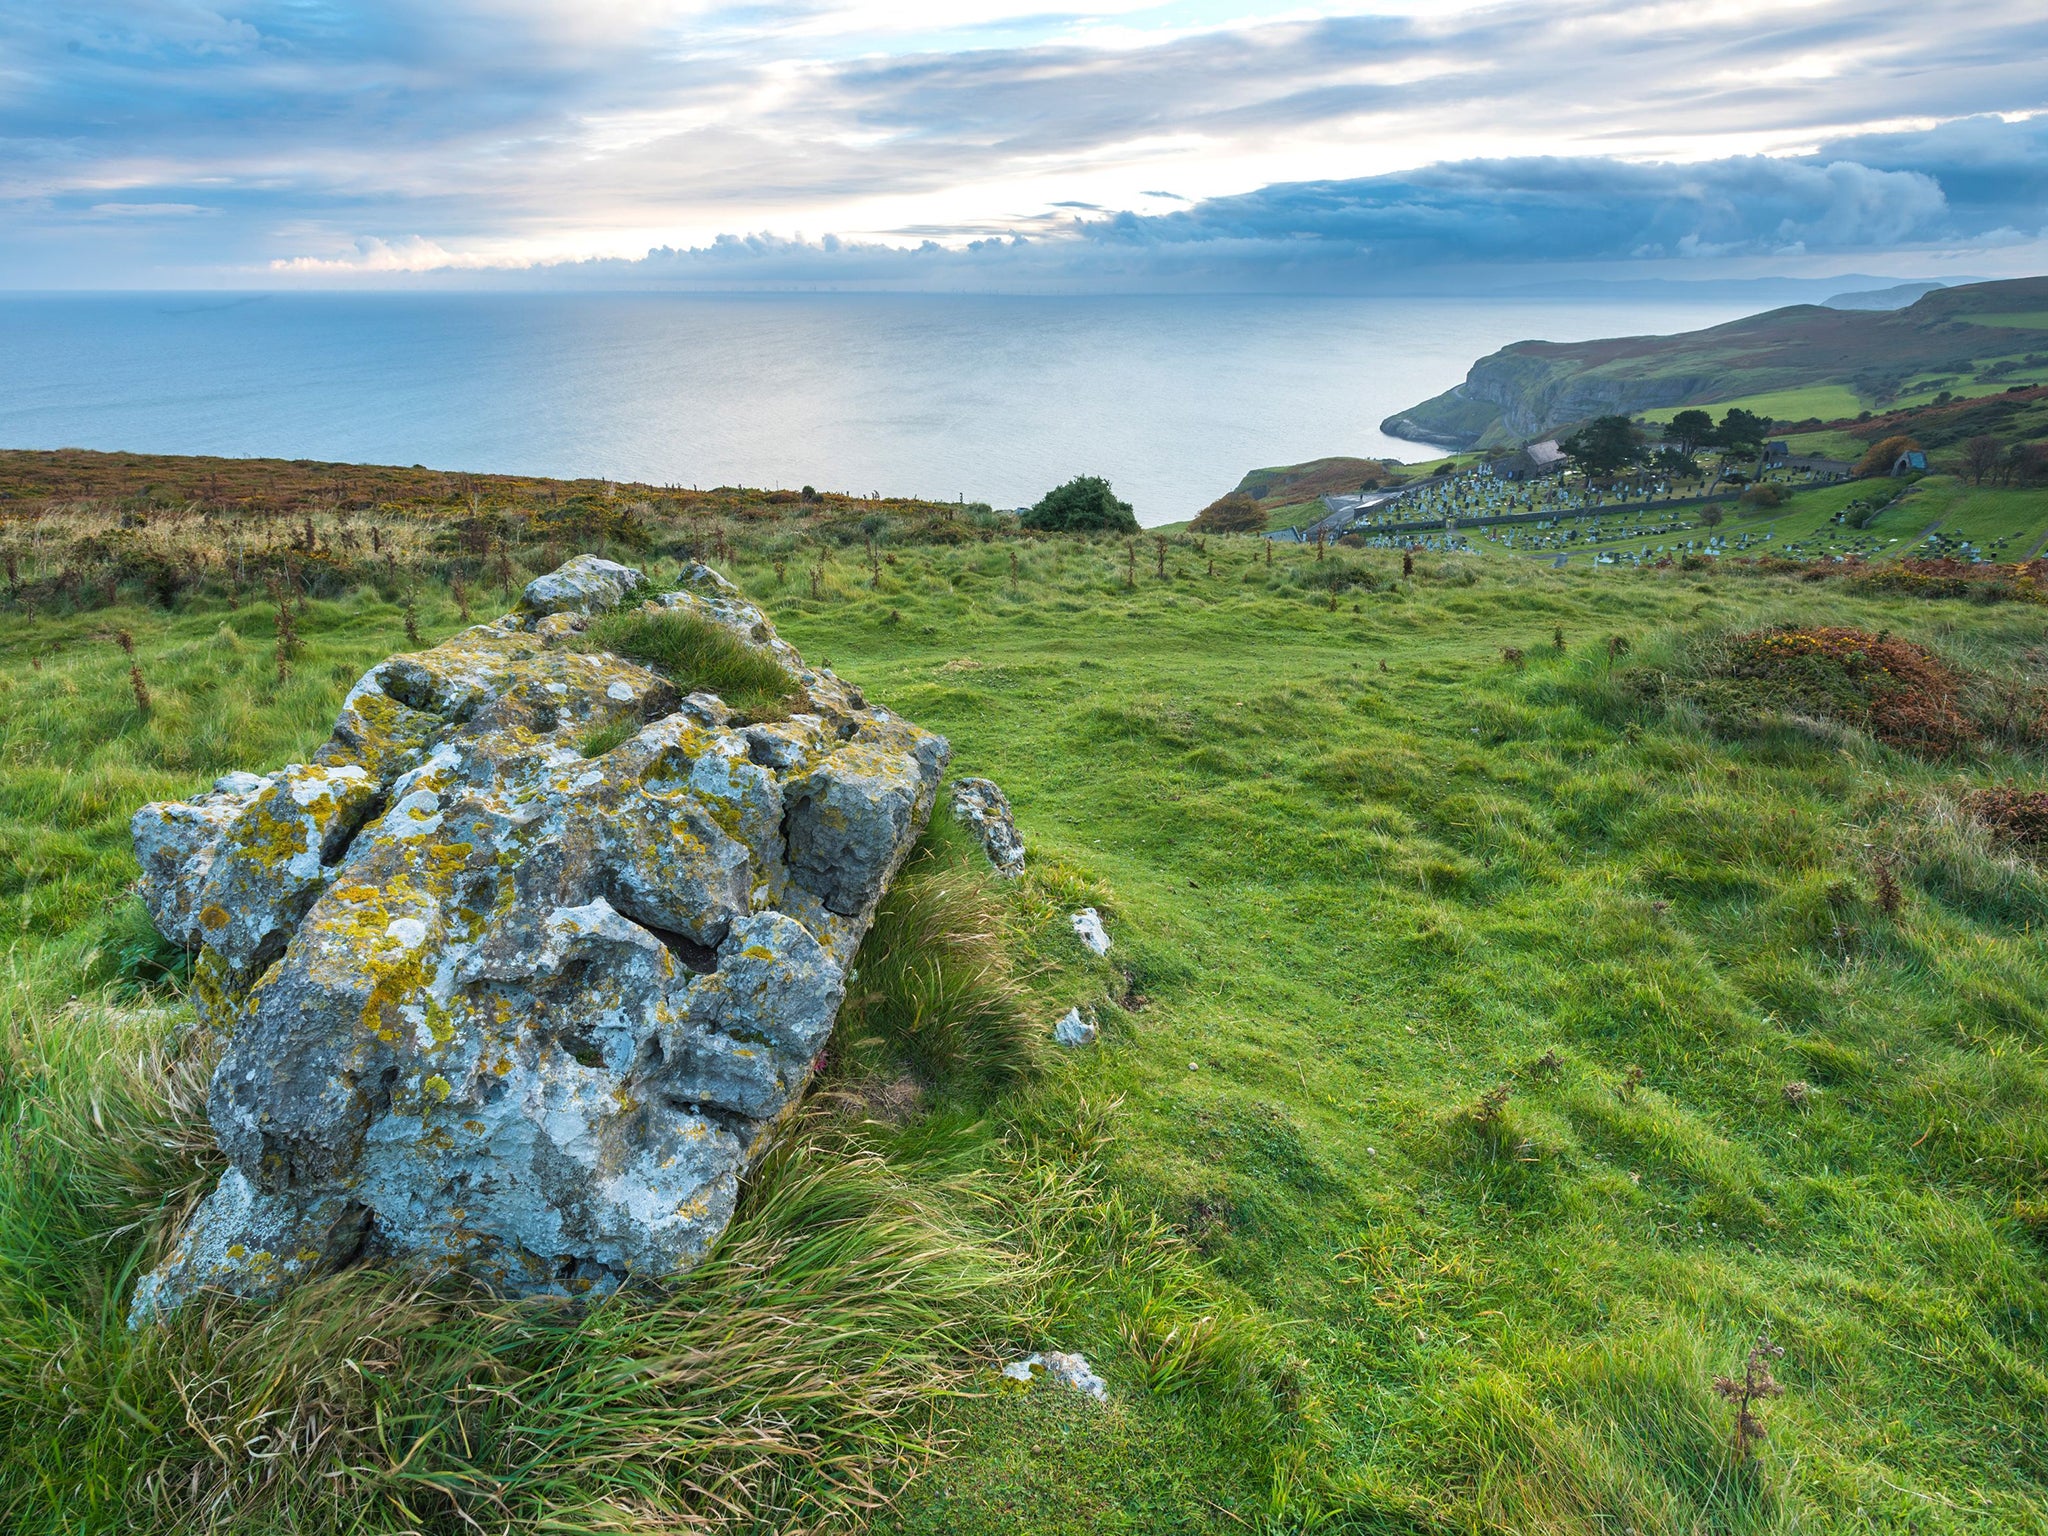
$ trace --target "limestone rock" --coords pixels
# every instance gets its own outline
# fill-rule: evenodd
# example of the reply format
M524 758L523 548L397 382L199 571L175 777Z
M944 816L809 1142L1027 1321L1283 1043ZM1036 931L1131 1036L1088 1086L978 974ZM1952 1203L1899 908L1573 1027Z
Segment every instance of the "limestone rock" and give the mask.
M1054 1026L1053 1037L1057 1044L1068 1047L1079 1047L1095 1043L1099 1036L1099 1027L1091 1017L1085 1017L1077 1006L1069 1010Z
M951 805L954 816L976 832L992 865L1000 876L1014 877L1023 873L1026 849L1015 826L1010 805L1002 790L993 781L983 778L969 777L956 780L951 789Z
M1112 945L1096 909L1089 907L1070 915L1070 922L1077 936L1086 948L1098 956L1106 955Z
M1079 1352L1055 1352L1033 1354L1005 1365L1000 1373L1005 1379L1030 1386L1044 1379L1081 1393L1099 1403L1106 1401L1107 1385Z
M456 1268L507 1294L598 1294L633 1276L659 1280L698 1263L729 1221L740 1179L802 1094L839 1009L847 969L883 892L927 820L949 752L945 741L883 710L779 640L762 614L703 566L650 605L693 610L778 658L804 688L804 707L783 721L736 726L726 705L611 655L579 652L575 623L642 594L641 573L582 556L529 586L523 611L374 666L354 687L314 764L226 777L193 803L145 806L133 820L146 902L165 935L196 948L195 997L226 1046L210 1088L209 1119L231 1167L134 1298L133 1321L172 1310L201 1285L270 1297L302 1277L364 1258L430 1275ZM637 733L593 759L578 744L624 721Z
M648 584L644 575L639 570L591 555L580 555L570 560L553 572L535 579L524 589L522 607L530 614L541 616L564 614L589 615L618 608L625 599Z

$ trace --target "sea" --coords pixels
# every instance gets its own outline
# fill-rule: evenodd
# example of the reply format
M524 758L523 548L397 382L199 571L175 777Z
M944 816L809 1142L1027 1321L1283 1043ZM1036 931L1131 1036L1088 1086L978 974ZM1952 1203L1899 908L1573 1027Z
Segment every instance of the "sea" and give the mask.
M1419 460L1433 451L1380 433L1380 420L1458 383L1474 359L1517 339L1573 340L1689 329L1734 318L1755 304L1667 297L1589 300L1254 296L1115 296L209 293L0 296L0 446L319 459L709 487L722 484L888 494L1022 506L1077 473L1105 475L1146 524L1185 518L1233 487L1248 470L1334 455Z

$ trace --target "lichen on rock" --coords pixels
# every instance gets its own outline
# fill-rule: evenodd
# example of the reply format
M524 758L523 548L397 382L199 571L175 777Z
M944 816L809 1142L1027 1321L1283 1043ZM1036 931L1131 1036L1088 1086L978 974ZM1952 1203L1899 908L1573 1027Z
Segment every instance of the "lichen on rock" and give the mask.
M949 753L946 742L879 707L777 638L765 616L706 566L690 569L678 590L654 595L641 572L584 555L529 585L518 612L374 667L354 686L314 763L226 777L192 803L146 805L133 819L145 898L162 933L196 950L195 1005L226 1044L209 1093L209 1117L230 1168L135 1294L132 1322L170 1311L203 1285L264 1298L309 1275L367 1259L428 1274L459 1270L506 1294L598 1295L635 1276L659 1281L701 1261L730 1218L741 1178L802 1094L843 997L846 971L883 893L926 822ZM724 703L617 657L574 649L582 622L635 599L697 613L773 656L802 684L803 707L775 723L735 726ZM636 733L592 759L577 744L625 725Z
M1023 872L1026 858L1024 843L1016 828L1010 804L1000 787L987 778L965 777L955 781L951 787L951 804L954 817L976 833L996 874L1014 878Z

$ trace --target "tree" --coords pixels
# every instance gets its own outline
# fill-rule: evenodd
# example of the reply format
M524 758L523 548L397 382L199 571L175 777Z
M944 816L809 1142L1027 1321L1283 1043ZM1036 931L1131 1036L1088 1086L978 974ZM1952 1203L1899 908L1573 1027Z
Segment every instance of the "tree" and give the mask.
M1900 455L1919 446L1909 435L1895 435L1875 443L1866 453L1855 469L1854 476L1858 478L1889 475Z
M1064 532L1085 532L1104 531L1134 534L1139 530L1131 505L1117 498L1106 478L1083 474L1049 492L1020 519L1022 527L1041 531Z
M1700 468L1696 459L1688 452L1678 446L1665 446L1657 451L1652 461L1652 468L1672 481L1700 478Z
M1715 432L1715 438L1725 448L1738 453L1754 453L1760 451L1768 433L1770 423L1767 419L1740 408L1729 408Z
M1261 532L1268 526L1268 514L1253 497L1233 490L1199 512L1190 525L1192 531L1204 533Z
M1695 408L1679 411L1664 430L1664 440L1689 459L1703 446L1715 440L1715 427L1711 414L1704 410Z
M1998 466L2004 447L1997 438L1986 434L1970 437L1963 445L1961 462L1964 473L1973 483L1981 485L1985 476Z
M1699 521L1703 526L1710 528L1717 527L1723 520L1723 510L1717 505L1709 504L1701 508L1698 515Z
M1630 420L1624 415L1609 415L1596 418L1558 445L1575 466L1590 477L1601 478L1611 477L1639 461L1642 454L1642 445Z

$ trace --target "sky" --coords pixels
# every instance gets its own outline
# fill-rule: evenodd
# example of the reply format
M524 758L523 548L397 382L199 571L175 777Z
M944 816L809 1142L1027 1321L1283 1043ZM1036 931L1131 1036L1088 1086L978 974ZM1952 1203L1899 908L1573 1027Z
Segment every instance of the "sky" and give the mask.
M1368 291L1409 286L1855 274L1945 278L2048 272L2048 7L2035 0L1570 0L1302 5L1250 0L1112 0L1085 10L1048 9L1048 0L248 0L0 0L0 289L471 285Z

